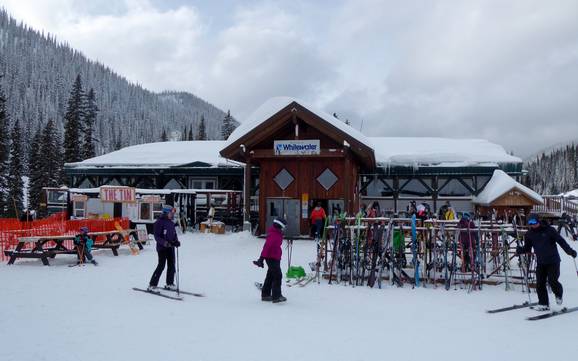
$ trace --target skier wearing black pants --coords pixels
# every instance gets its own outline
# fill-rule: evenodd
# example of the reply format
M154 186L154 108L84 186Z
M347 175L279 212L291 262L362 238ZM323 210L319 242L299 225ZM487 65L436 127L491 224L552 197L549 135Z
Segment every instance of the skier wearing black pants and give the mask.
M173 220L174 214L173 207L165 206L162 210L162 214L157 220L154 225L154 234L158 256L158 264L150 280L147 290L151 292L159 292L158 287L158 283L166 264L167 265L166 284L165 288L169 289L176 290L174 283L175 269L175 247L180 247Z
M287 222L281 218L276 218L273 223L273 225L268 230L267 237L259 259L253 263L259 267L263 267L263 261L266 261L268 268L265 280L262 287L262 301L271 301L275 303L285 302L287 300L281 293L282 273L280 264L282 255L282 250L283 230L285 229Z
M560 275L560 264L561 260L557 248L557 243L569 255L576 258L577 252L570 247L563 237L560 236L557 231L546 222L540 220L537 215L532 214L528 218L529 229L525 236L524 246L517 248L517 254L529 253L533 249L537 259L536 275L537 289L539 304L535 309L541 311L549 311L549 301L546 283L548 282L556 298L556 303L561 306L563 299L563 288L558 279Z

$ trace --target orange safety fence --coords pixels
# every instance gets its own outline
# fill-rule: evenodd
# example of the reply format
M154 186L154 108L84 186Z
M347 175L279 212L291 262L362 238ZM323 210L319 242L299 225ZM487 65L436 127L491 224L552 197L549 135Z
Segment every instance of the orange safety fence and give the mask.
M77 235L81 227L86 226L90 232L105 232L116 231L116 222L124 229L129 229L129 222L128 218L68 220L64 211L43 219L26 222L21 222L16 219L0 219L0 262L8 260L8 258L5 254L5 250L13 249L17 245L19 237L46 236ZM64 244L68 249L73 247L72 241L65 241ZM100 241L105 239L105 237L99 237L96 241ZM27 244L26 248L30 249L33 245Z

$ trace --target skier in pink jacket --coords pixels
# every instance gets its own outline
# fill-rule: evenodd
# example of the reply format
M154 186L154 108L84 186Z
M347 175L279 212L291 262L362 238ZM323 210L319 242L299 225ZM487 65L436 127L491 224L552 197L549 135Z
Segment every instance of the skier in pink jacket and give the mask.
M259 259L253 262L256 265L263 268L264 266L263 260L267 263L268 268L265 280L262 287L262 301L271 301L275 303L285 302L287 300L281 293L282 273L280 265L282 254L283 231L286 227L287 223L283 218L276 218L267 232L267 237Z

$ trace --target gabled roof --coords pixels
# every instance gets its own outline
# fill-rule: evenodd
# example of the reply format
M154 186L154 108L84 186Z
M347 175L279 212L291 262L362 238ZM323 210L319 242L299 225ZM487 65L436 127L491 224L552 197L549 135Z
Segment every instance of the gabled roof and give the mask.
M283 118L279 116L291 114L295 110L300 119L307 122L308 118L316 118L318 130L325 131L328 136L340 141L346 142L350 147L351 151L362 159L369 168L373 168L375 164L374 152L367 137L355 129L336 118L299 99L290 97L275 97L268 100L254 112L229 136L224 147L221 151L221 156L237 160L241 143L247 146L247 142L257 142L260 135L265 131L269 131L272 126L281 127L292 120L287 116Z
M494 171L493 176L479 195L473 199L473 203L485 206L489 206L495 201L507 193L514 189L520 192L538 204L543 204L544 202L543 198L536 192L516 181L503 171L498 169Z
M99 167L120 168L166 168L184 166L213 167L235 165L229 161L219 156L219 151L224 145L225 141L175 141L173 142L162 142L142 144L126 147L116 151L75 163L70 163L66 164L66 168L95 168Z

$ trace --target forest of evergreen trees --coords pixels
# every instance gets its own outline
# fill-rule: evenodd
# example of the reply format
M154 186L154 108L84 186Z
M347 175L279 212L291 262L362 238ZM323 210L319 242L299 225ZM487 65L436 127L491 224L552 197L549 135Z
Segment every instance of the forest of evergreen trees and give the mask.
M42 187L57 187L65 184L63 169L65 162L76 162L130 145L156 141L226 139L238 124L233 117L190 93L182 92L153 93L119 76L103 65L89 60L67 45L18 23L0 8L0 217L16 217L25 207L26 198L30 209L37 209ZM28 179L28 188L23 184Z
M574 144L570 144L541 154L529 161L524 166L528 170L528 174L525 178L525 184L543 195L553 195L567 192L574 189L578 189L578 174L577 170L578 150L578 146Z

